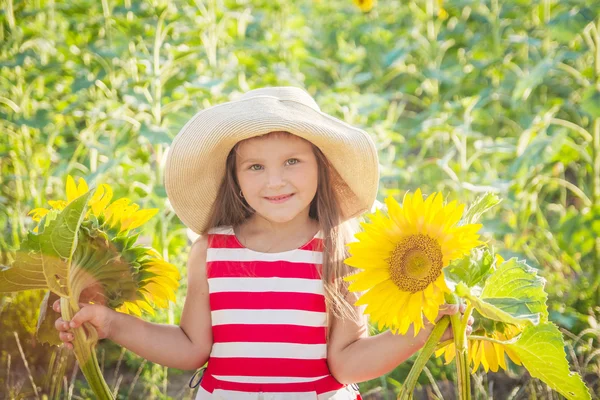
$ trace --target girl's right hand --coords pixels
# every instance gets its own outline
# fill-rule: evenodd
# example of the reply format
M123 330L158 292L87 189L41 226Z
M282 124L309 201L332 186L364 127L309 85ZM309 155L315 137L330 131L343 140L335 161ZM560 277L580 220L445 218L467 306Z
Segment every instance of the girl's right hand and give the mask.
M81 326L85 322L92 324L95 328L98 334L99 339L109 338L111 333L111 329L116 311L113 310L103 305L99 304L79 303L80 309L73 317L71 321L64 321L60 316L55 322L55 327L59 332L59 339L64 342L65 347L72 349L73 345L70 343L74 337L71 329ZM60 313L60 300L56 300L53 304L53 310Z

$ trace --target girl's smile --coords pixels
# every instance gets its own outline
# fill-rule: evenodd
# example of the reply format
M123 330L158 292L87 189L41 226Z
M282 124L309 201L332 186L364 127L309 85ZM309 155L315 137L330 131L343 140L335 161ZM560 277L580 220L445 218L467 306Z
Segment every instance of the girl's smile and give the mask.
M284 195L273 197L264 197L270 202L276 204L282 203L286 201L291 198L294 194L292 193L293 194Z

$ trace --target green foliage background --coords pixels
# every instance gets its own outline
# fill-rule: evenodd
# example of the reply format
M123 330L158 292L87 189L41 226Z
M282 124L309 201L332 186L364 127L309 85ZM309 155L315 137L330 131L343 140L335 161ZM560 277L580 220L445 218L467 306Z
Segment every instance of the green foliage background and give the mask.
M483 221L486 236L504 257L526 258L547 281L551 319L565 330L571 364L585 377L593 393L600 393L600 4L594 0L445 0L380 0L370 12L364 14L349 0L189 0L103 1L1 0L0 23L0 264L9 264L32 220L25 215L33 208L47 206L47 200L63 198L65 175L83 176L90 184L110 183L117 197L127 196L145 207L158 207L162 211L146 226L145 237L184 272L189 242L186 231L170 207L162 183L165 158L172 138L190 117L198 111L258 86L299 85L314 95L322 110L370 132L379 147L382 169L380 200L389 193L400 199L406 190L441 191L449 198L469 202L484 191L494 191L505 200ZM90 396L80 374L72 381L73 359L63 350L52 350L34 341L35 317L41 294L30 292L0 299L0 393L35 396L30 379L50 397L61 389L65 397ZM153 366L107 342L101 346L108 382L117 386L122 399L130 392L143 398L188 398L193 394L184 387L191 373ZM559 398L516 367L505 373L474 375L475 398L528 398ZM436 359L429 364L430 378L422 376L432 399L440 395L453 372ZM388 376L361 385L363 392L380 388L396 389L411 365L407 362ZM177 323L186 291L184 278L177 305L157 316L154 321Z

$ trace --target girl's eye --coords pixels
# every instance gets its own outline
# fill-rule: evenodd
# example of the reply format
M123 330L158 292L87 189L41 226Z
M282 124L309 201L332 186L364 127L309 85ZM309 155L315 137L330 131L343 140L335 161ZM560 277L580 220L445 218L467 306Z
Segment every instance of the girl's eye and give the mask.
M293 158L288 160L287 161L288 165L294 165L298 163L300 161L297 159Z
M258 170L262 169L262 166L258 164L254 164L250 166L249 169L254 171L258 171Z

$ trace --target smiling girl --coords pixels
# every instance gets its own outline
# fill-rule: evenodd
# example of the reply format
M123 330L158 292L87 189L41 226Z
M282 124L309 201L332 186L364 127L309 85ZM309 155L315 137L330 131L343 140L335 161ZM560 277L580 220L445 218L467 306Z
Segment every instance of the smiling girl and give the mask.
M101 337L110 339L152 362L180 369L197 369L209 363L202 376L196 399L271 399L276 400L359 399L360 395L352 383L373 379L389 372L421 348L434 325L428 324L415 336L410 329L406 335L395 335L388 331L369 337L367 322L353 305L357 297L348 292L343 277L348 275L346 244L352 239L353 220L372 207L378 188L378 160L375 146L368 134L320 111L315 101L303 90L291 87L254 89L235 101L217 105L197 113L182 129L171 146L165 172L165 184L172 207L186 225L200 235L191 247L188 262L188 290L179 325L154 324L98 305L86 305L68 322L59 318L56 323L61 339L71 346L71 329L89 321L96 327ZM458 312L457 306L447 306L438 317ZM452 336L448 330L442 340Z

